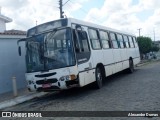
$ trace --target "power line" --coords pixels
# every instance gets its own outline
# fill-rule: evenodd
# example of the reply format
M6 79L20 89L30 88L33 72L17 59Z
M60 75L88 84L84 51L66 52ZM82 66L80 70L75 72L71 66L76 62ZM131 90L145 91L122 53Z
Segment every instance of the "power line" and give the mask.
M73 7L71 6L75 4L76 3L70 0L67 0L63 5L63 1L61 0L59 0L59 2L60 8L59 6L60 12L60 18L64 18L63 13L64 13L63 8L63 6L67 4L68 5L71 7ZM94 21L96 20L96 21L101 23L101 21L100 21L96 18L92 16L89 17ZM82 12L86 15L89 13L85 10L86 9L81 8L80 8ZM69 4L66 3L70 2L69 3ZM70 5L71 2L72 5ZM67 8L68 8L68 7L67 6Z
M71 0L69 0L67 1L63 4L63 6L70 1Z
M72 6L68 3L68 4L64 6L64 9L67 11L71 11Z

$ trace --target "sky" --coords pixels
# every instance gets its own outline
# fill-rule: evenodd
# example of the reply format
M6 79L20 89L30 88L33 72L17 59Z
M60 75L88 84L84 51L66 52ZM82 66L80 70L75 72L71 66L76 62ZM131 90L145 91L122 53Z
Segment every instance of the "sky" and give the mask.
M68 0L63 0L63 4L65 4L63 7L64 14L68 17L71 17L86 21L92 22L98 24L116 29L124 31L130 32L138 36L139 34L138 29L140 28L141 29L140 34L144 36L151 37L153 41L154 39L154 34L155 36L155 40L160 40L160 0ZM11 23L7 23L7 29L25 30L26 31L30 28L35 26L37 22L37 24L39 24L57 19L59 19L59 0L0 0L1 12L1 14L6 16L12 18L13 21Z

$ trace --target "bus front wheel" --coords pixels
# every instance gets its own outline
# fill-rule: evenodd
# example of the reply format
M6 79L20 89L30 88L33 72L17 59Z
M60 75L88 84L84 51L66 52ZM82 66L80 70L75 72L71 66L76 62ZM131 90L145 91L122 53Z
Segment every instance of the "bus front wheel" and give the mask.
M95 80L95 85L94 85L96 89L100 89L102 86L103 81L103 77L102 70L101 71L100 67L97 67L95 72L96 82Z

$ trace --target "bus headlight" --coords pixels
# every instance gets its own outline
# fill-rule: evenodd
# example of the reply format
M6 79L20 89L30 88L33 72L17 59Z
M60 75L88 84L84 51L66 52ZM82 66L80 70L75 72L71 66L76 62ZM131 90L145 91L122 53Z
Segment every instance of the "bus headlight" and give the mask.
M75 80L76 79L76 75L72 74L72 75L63 76L58 80L62 81Z
M62 76L60 79L60 81L65 81L69 80L69 76Z
M29 84L34 84L34 81L30 80L28 80L28 84L31 85Z

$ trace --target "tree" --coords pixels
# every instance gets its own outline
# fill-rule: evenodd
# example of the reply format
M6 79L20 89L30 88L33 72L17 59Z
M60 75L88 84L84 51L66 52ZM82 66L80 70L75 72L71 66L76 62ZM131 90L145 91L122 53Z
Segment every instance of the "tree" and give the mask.
M141 54L145 54L151 51L152 47L152 42L151 38L142 36L138 37L137 36L137 40L139 47L139 49Z
M154 44L151 49L153 52L158 52L159 51L159 47L155 46Z

